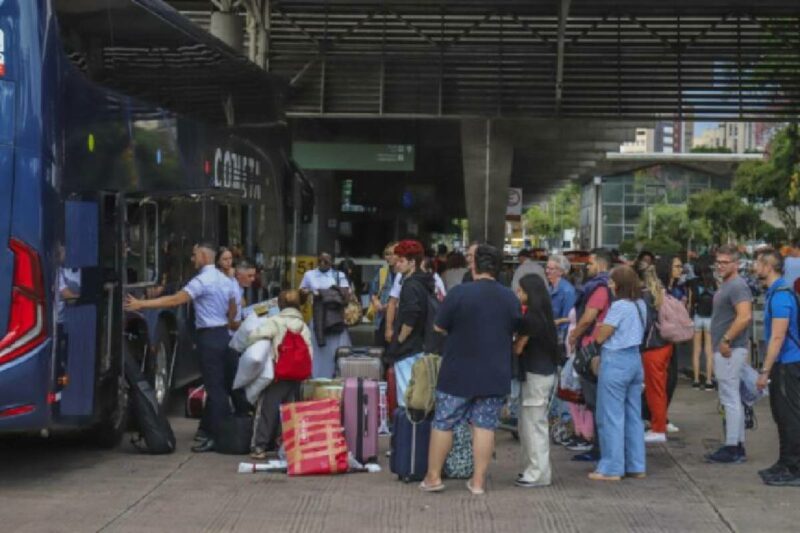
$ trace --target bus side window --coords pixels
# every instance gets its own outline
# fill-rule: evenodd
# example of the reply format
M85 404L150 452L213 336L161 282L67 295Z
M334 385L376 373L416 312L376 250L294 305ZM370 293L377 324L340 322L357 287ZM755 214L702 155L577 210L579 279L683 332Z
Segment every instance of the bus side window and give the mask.
M157 204L150 202L143 202L133 201L128 203L127 208L126 242L127 270L127 283L157 283L159 270L159 237L158 212Z

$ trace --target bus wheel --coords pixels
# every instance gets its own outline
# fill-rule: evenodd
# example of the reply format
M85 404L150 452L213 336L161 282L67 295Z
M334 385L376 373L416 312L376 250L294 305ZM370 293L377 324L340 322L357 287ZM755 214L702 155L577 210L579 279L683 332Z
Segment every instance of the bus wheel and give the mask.
M128 386L124 378L121 374L118 378L115 394L113 401L114 405L113 409L107 412L105 418L94 427L92 431L92 437L95 444L102 448L113 448L119 444L127 428L129 407L129 395Z
M161 406L165 406L168 400L170 392L170 369L171 345L168 330L165 324L159 324L153 349L148 360L148 375L151 380L158 404Z

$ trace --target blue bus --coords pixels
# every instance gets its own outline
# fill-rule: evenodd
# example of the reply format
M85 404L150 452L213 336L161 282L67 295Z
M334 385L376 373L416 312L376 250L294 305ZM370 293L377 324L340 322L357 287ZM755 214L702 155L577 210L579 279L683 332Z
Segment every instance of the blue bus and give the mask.
M114 446L126 428L127 390L121 371L125 353L135 356L154 384L161 402L171 390L199 377L191 306L163 312L125 313L122 308L123 295L153 296L178 290L194 273L189 260L193 243L205 238L231 247L236 253L255 259L261 269L262 290L279 281L286 249L283 184L290 170L285 129L234 130L197 104L204 91L220 89L216 76L186 83L163 67L147 70L153 48L173 62L158 63L180 69L181 53L189 65L200 55L215 58L214 68L233 80L242 63L216 39L207 38L159 0L0 0L0 433L80 429L89 432L101 446ZM276 90L253 67L240 71L264 94ZM145 31L138 53L134 45L135 33ZM213 112L224 116L223 97L220 104Z

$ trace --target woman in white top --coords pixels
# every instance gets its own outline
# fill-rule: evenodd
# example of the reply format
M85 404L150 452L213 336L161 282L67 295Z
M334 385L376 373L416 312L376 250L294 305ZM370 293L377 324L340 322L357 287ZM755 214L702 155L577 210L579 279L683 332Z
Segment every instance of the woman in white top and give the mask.
M321 339L313 320L311 326L314 358L313 377L318 378L332 378L335 373L335 355L338 348L351 345L349 333L345 326L341 331L329 332L324 332ZM318 262L318 267L305 273L299 288L314 294L315 302L319 301L320 291L334 287L339 287L344 293L344 303L348 300L350 288L349 282L346 275L332 268L333 262L330 254L324 252L319 255Z

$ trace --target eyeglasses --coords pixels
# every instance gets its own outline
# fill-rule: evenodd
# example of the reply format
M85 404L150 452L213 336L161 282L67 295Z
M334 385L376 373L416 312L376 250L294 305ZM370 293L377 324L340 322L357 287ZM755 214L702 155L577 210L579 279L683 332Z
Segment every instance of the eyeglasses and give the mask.
M735 261L717 260L716 259L715 264L719 266L731 264Z

